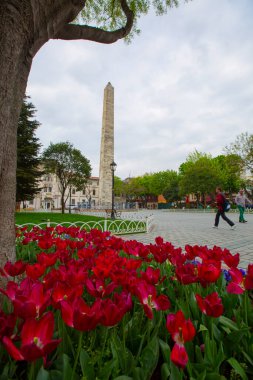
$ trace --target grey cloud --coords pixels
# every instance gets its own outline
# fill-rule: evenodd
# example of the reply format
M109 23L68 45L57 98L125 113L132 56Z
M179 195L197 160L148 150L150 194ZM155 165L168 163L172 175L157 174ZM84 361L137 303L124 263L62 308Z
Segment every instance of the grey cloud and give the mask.
M131 45L125 45L122 41L110 46L80 41L70 42L52 41L39 52L34 61L27 91L38 110L37 118L43 124L37 134L46 148L50 141L56 142L69 140L90 159L94 175L98 175L101 125L104 88L109 80L115 88L115 158L118 164L117 174L123 178L129 175L139 175L146 172L177 168L194 149L208 152L214 155L222 153L223 147L234 140L239 133L253 130L252 113L253 109L252 100L253 90L252 45L253 33L252 29L253 5L252 0L204 0L195 0L170 11L164 17L156 17L151 14L141 19L141 36L135 38Z

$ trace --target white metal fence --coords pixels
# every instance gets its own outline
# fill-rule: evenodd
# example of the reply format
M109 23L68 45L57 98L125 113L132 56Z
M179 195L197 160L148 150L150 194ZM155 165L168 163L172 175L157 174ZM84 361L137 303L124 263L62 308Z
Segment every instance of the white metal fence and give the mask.
M27 223L20 225L16 225L19 229L25 226L30 227L40 227L38 228L62 226L69 227L73 226L89 231L92 229L98 229L102 231L109 231L115 235L119 235L139 233L147 233L151 230L153 223L153 217L151 214L150 216L139 218L139 220L128 220L130 219L122 220L115 220L107 219L95 221L89 221L87 222L79 221L71 223L72 222L64 222L60 223L52 222L49 219L45 222L37 224L31 223Z

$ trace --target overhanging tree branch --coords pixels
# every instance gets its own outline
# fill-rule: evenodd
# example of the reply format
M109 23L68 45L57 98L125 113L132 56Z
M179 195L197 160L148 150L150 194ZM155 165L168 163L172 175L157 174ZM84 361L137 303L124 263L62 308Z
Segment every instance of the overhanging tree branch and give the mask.
M103 29L86 25L66 24L52 39L75 40L89 40L94 41L100 43L108 44L116 42L116 41L125 37L129 34L133 25L134 19L134 12L129 8L126 0L120 0L121 6L123 11L127 18L125 26L114 31L107 31Z

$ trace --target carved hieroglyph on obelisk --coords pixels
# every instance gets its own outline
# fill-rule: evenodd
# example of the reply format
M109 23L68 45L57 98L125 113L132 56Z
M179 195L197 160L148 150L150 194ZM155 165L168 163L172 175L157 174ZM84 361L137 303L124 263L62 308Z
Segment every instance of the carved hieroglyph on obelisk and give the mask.
M111 208L112 194L112 174L111 170L110 165L114 160L114 89L110 82L109 82L104 90L103 112L102 125L102 131L100 153L99 181L99 202L100 206L107 208Z

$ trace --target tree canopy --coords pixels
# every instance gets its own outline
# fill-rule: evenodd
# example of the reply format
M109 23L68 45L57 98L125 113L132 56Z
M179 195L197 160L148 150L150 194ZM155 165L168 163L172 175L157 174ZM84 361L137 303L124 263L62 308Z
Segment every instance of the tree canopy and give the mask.
M188 194L195 194L197 198L197 202L199 202L201 196L205 199L205 195L213 192L216 187L221 184L222 179L221 172L215 161L214 161L210 155L202 153L195 151L194 153L189 155L185 163L181 164L180 168L181 178L179 183L180 191L181 195Z
M91 168L89 160L84 156L82 154L78 149L74 148L72 144L68 142L60 142L62 143L50 144L49 146L43 153L43 161L46 173L54 173L57 177L59 181L59 188L61 195L61 199L62 213L64 213L66 201L69 195L69 191L71 187L76 187L74 188L78 190L82 190L87 181L91 174Z
M17 171L16 202L33 199L35 193L39 191L39 187L38 182L43 172L39 168L40 161L39 152L41 145L38 138L36 137L35 133L40 124L34 117L35 117L36 110L33 104L27 100L30 99L26 97L23 102L18 124L17 139Z
M235 141L225 148L226 153L228 154L232 154L236 155L241 158L241 164L245 169L250 171L253 175L253 134L249 134L248 131L237 136Z

